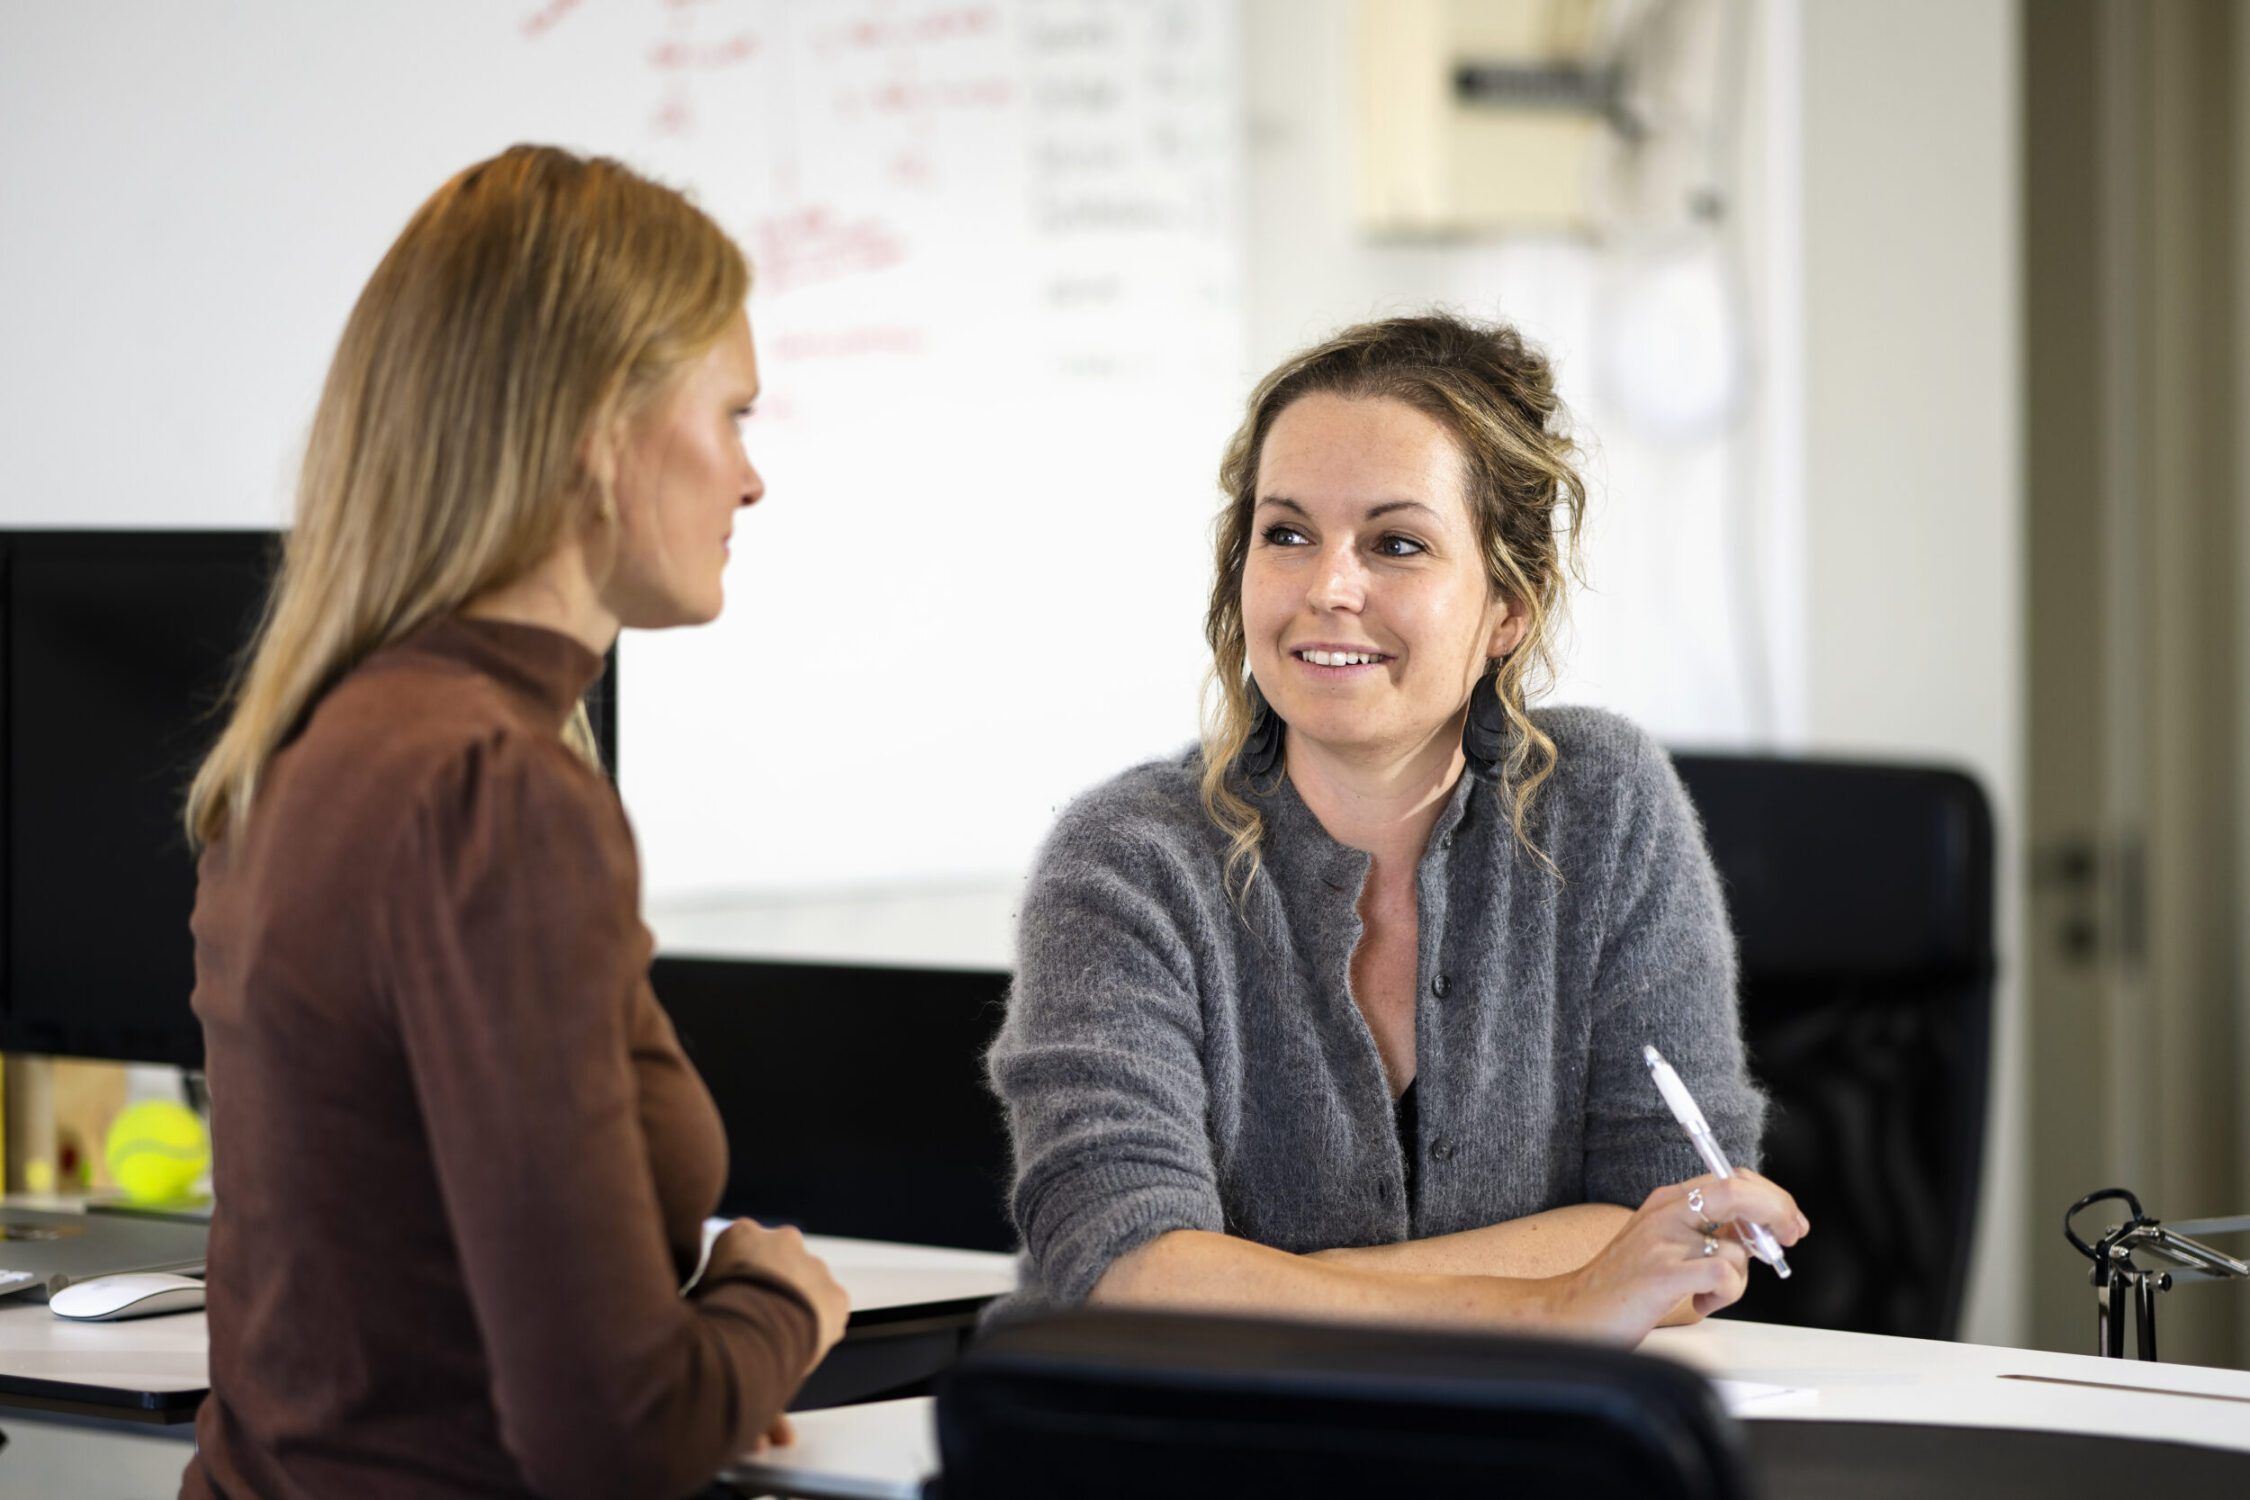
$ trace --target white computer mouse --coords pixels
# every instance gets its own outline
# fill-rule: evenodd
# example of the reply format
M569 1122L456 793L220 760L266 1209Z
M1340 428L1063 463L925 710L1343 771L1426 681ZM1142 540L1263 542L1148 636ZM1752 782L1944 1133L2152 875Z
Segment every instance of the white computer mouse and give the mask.
M77 1281L50 1295L49 1306L55 1316L81 1321L105 1321L195 1310L205 1306L205 1286L200 1279L169 1273L133 1273L96 1277Z

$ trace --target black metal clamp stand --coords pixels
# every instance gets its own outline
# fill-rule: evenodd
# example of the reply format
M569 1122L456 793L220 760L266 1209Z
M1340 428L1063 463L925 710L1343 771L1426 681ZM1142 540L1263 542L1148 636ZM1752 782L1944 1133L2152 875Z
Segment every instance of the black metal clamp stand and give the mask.
M2094 1263L2090 1279L2097 1292L2097 1356L2123 1358L2124 1320L2129 1296L2133 1307L2138 1358L2157 1360L2156 1296L2177 1284L2222 1279L2250 1279L2250 1265L2188 1236L2250 1232L2250 1215L2177 1222L2169 1228L2144 1213L2136 1195L2121 1187L2089 1193L2067 1209L2062 1228L2072 1246ZM2123 1201L2132 1215L2122 1224L2110 1224L2100 1239L2089 1245L2075 1230L2073 1220L2083 1209L2102 1201ZM2143 1269L2132 1260L2136 1251L2169 1262L2173 1270Z

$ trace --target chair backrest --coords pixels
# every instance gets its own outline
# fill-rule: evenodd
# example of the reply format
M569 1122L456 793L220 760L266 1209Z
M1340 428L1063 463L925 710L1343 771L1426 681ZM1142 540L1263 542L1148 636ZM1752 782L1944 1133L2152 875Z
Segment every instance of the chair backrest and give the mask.
M1573 1500L1722 1500L1748 1494L1739 1432L1704 1379L1666 1361L1587 1344L1467 1334L1148 1313L1078 1312L997 1327L940 1381L937 1408L942 1500L1010 1500L1241 1497L1568 1495Z
M1800 1274L1783 1283L1760 1277L1740 1311L1761 1321L1943 1339L1956 1332L1980 1181L1988 1095L1990 1014L1995 973L1993 832L1989 805L1975 780L1954 771L1911 766L1682 754L1673 760L1702 820L1739 943L1743 1010L1752 1070L1773 1101L1764 1142L1764 1169L1796 1195L1817 1230L1790 1259Z

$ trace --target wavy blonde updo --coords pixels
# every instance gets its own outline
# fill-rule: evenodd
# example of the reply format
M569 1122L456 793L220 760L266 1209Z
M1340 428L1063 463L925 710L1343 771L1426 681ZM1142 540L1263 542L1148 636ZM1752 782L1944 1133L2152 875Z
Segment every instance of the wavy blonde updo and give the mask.
M208 844L240 829L267 764L328 688L368 654L532 569L566 540L615 519L610 477L590 459L595 439L645 411L741 317L751 274L727 234L683 196L611 160L525 144L461 171L420 207L379 264L351 312L326 378L297 485L296 512L264 618L232 692L227 723L192 783L184 813L191 842ZM592 759L593 741L582 707L566 732L571 745Z
M1225 504L1215 526L1216 567L1204 628L1214 658L1203 731L1202 801L1208 814L1230 837L1228 871L1244 891L1256 872L1264 819L1236 788L1235 767L1252 727L1241 594L1257 499L1256 486L1264 442L1280 414L1298 399L1315 394L1398 401L1436 420L1451 434L1461 456L1465 498L1492 591L1524 612L1526 634L1490 679L1510 730L1496 792L1505 801L1514 836L1546 863L1526 832L1526 815L1539 788L1555 769L1556 746L1527 715L1527 695L1553 679L1554 647L1568 576L1575 573L1585 492L1549 361L1509 326L1433 314L1358 324L1285 361L1259 382L1219 469Z

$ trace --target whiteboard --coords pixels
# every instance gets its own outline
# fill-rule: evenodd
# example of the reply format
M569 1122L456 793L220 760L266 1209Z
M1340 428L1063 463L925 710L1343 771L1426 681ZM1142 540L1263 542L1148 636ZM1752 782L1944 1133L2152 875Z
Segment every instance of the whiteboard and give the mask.
M770 494L739 526L724 618L712 628L627 638L621 674L621 782L643 846L648 913L667 948L780 955L1000 964L1019 876L1057 806L1093 781L1193 736L1217 456L1244 394L1239 23L1234 5L1195 0L865 0L398 0L379 6L120 0L9 6L0 15L0 393L12 463L0 510L5 525L284 525L291 479L329 355L357 290L413 208L453 170L522 139L611 154L693 193L753 256L752 318L767 392L747 434Z

